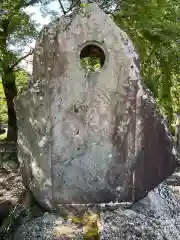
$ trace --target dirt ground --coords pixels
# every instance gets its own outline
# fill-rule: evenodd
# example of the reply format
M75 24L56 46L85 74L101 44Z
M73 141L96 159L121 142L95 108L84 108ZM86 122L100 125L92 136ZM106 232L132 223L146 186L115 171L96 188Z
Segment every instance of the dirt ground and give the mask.
M9 172L8 171L4 169L0 169L0 226L1 226L3 219L7 217L12 208L18 201L20 196L25 190L24 186L23 185L21 176L19 172L19 170L17 173Z
M19 172L19 170L17 173L9 172L4 169L0 169L0 203L4 201L11 201L14 205L17 201L18 199L18 197L25 189L23 185L21 176Z

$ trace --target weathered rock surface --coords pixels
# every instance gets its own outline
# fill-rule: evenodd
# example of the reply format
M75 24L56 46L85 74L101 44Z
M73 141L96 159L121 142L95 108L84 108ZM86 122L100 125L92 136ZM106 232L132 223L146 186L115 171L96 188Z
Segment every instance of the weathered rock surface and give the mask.
M176 161L175 151L171 142L171 137L157 112L155 103L150 94L142 85L139 73L139 59L130 40L126 34L115 25L113 21L94 4L89 4L88 6L68 16L64 16L58 20L52 23L43 30L37 43L34 58L33 76L28 90L16 99L16 106L18 121L18 134L19 156L25 186L29 188L40 203L50 209L57 209L59 204L66 203L95 203L138 200L144 196L159 183L174 172ZM99 71L89 76L80 64L80 56L83 50L83 56L96 53L101 59L102 67Z
M87 7L80 9L79 13L75 12L52 23L43 30L37 43L34 58L33 76L28 85L28 90L21 94L16 100L16 106L18 121L18 145L19 157L24 184L27 188L31 190L37 201L33 200L31 193L27 190L28 195L22 195L19 200L19 192L24 189L19 175L11 175L0 178L0 217L5 218L14 204L15 206L0 229L0 239L7 240L49 240L82 239L91 240L95 239L106 240L140 239L169 240L180 239L180 206L179 201L180 184L178 171L165 181L161 183L166 177L172 174L178 162L175 149L172 144L171 137L157 110L156 105L150 93L142 84L139 73L139 59L128 36L114 24L112 20L98 8L96 4L89 4ZM80 64L80 58L95 54L100 57L102 68L98 71L89 76ZM46 213L39 207L39 203L51 212ZM5 179L12 183L5 183Z
M154 190L150 192L147 197L133 205L132 209L130 209L123 211L118 211L111 213L110 212L102 214L105 223L104 228L101 239L107 239L105 240L116 239L159 239L157 240L164 239L180 239L180 226L179 222L180 218L180 210L179 199L175 199L170 190L165 183L162 183Z
M82 229L76 227L75 224L63 224L64 220L61 218L51 214L46 213L43 217L38 218L30 222L23 225L18 230L15 234L13 239L16 240L22 240L26 239L28 240L37 239L42 240L40 239L47 240L51 240L49 239L57 240L66 239L79 240L83 239Z
M167 185L175 178L173 174L168 180L168 181L161 184L152 191L143 199L137 202L127 209L115 206L115 204L109 204L109 207L106 207L101 204L101 209L98 213L94 210L94 215L99 215L96 219L96 224L97 228L89 228L91 233L95 230L99 233L94 237L85 238L85 226L89 224L88 221L84 222L73 221L70 212L68 218L59 217L49 213L45 213L43 217L38 218L22 224L20 228L16 230L13 240L22 240L26 239L33 240L35 239L44 240L84 239L117 240L129 240L133 239L154 240L180 240L180 195L175 195L173 191L175 187ZM180 188L180 181L176 180L176 185Z

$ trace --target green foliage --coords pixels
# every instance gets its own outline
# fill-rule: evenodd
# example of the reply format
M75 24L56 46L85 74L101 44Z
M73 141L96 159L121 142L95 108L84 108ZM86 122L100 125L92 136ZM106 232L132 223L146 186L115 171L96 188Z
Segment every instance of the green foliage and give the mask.
M0 3L0 7L4 12L0 16L0 55L1 59L0 64L0 72L2 75L7 68L12 66L16 67L16 63L19 63L19 60L22 55L25 55L25 46L31 43L34 38L36 37L37 33L37 24L31 18L24 10L24 7L29 5L28 4L33 1L18 0L20 1L12 0L2 0Z
M80 7L84 7L88 6L88 3L82 3L81 2Z
M146 85L152 92L159 106L161 112L167 120L169 127L173 127L176 119L176 113L180 112L180 82L179 78L180 66L179 62L180 60L180 10L179 1L175 0L152 0L148 1L146 0L116 0L112 1L100 0L95 0L103 10L112 12L112 8L120 9L113 14L113 17L118 26L128 34L132 40L140 56L141 64L141 74ZM95 70L92 66L92 61L83 59L82 63L86 68L88 72L92 72ZM73 1L68 0L69 4Z
M7 123L8 119L7 110L7 106L6 101L2 84L2 80L0 78L0 123ZM16 78L16 82L18 93L22 92L24 88L26 88L27 85L28 75L24 70L18 70L15 72Z
M179 1L175 0L125 0L117 1L119 0L97 0L101 8L107 11L111 10L112 6L118 6L119 11L114 14L113 17L118 26L124 30L131 38L140 56L141 64L141 74L147 86L153 93L162 113L167 119L170 126L174 127L175 121L176 113L180 112L180 82L179 78L180 66L180 20L180 12ZM16 66L16 64L21 57L25 45L29 44L29 42L37 36L37 24L24 11L24 7L32 5L41 1L37 0L2 0L0 3L0 9L4 9L5 13L0 15L0 74L3 74L7 67ZM82 58L81 63L86 70L88 74L98 70L100 67L99 59L94 57ZM1 83L0 84L0 121L7 122L7 109ZM18 91L22 91L27 81L27 74L19 69L15 74ZM66 3L65 7L67 10L73 1L69 0L60 2ZM46 0L42 1L42 8L53 1ZM50 15L56 11L57 9L48 12ZM78 7L84 7L79 2Z
M99 220L99 215L95 213L86 211L84 215L80 216L81 215L77 216L71 215L67 216L67 219L69 219L75 224L78 226L83 226L83 230L84 234L83 233L84 240L95 239L93 240L98 240L100 239L99 232L100 221Z
M16 70L15 76L16 74L16 84L18 92L19 93L20 93L25 89L27 88L28 79L28 75L27 72L21 69L17 71Z
M28 56L27 50L27 46L34 40L38 33L37 28L38 25L32 19L24 10L25 7L31 6L40 1L38 0L0 0L0 8L1 12L0 17L0 75L2 79L1 85L0 100L0 122L7 122L8 120L8 133L7 138L12 140L13 139L17 140L16 116L15 113L13 100L17 93L16 88L16 84L19 91L24 82L25 77L22 72L18 70L19 68L18 64ZM8 105L9 113L11 113L11 116L7 116L7 109L6 102L2 88L2 83L4 88L6 88L6 96ZM9 132L10 128L12 132Z
M129 35L136 47L140 55L141 65L141 73L146 84L153 93L157 101L161 108L162 113L166 116L169 124L169 126L175 122L175 114L180 111L180 90L179 92L180 84L179 78L180 66L179 62L180 58L180 46L177 40L180 40L180 25L177 19L180 15L179 1L171 0L159 0L161 1L153 0L149 1L143 0L135 1L137 0L122 0L120 11L114 15L115 22Z
M5 134L0 134L0 141L6 140L7 136L7 133L3 133Z
M8 118L7 113L7 106L5 97L3 88L2 84L2 80L0 78L0 124L5 123L7 123Z
M81 65L85 68L87 73L90 74L98 70L98 68L99 70L101 66L100 62L100 58L98 57L84 57L86 58L82 58L81 61Z

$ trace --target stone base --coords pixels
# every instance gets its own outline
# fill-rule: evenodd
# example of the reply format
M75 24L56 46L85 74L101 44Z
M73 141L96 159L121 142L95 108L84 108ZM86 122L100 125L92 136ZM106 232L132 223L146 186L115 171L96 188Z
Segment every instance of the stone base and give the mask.
M62 207L63 211L58 216L51 213L46 213L42 216L33 219L23 223L14 233L13 240L22 240L27 239L32 240L36 239L43 240L79 240L83 239L90 240L105 240L144 239L142 240L154 239L159 240L164 239L168 240L175 239L180 239L180 214L179 195L173 193L174 188L171 180L175 179L177 172L168 181L164 182L152 191L143 199L132 205L130 204L102 204L91 206L93 205L67 205ZM180 186L180 182L175 183Z

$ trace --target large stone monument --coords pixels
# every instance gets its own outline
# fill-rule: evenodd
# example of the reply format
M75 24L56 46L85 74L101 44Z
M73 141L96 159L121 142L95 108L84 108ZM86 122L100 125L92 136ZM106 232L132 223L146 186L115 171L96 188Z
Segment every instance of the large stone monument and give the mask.
M149 92L143 87L139 73L140 62L132 43L126 34L116 26L112 19L99 9L96 4L90 4L68 16L64 16L48 25L41 33L36 45L33 64L33 77L29 85L29 89L16 99L16 106L18 122L18 135L19 157L24 183L32 192L38 201L46 207L53 210L62 204L76 204L117 202L126 201L135 201L144 197L147 193L168 176L172 174L176 166L175 150L171 143L171 138L161 118L157 112L155 103ZM79 59L89 56L100 57L101 69L88 76Z

